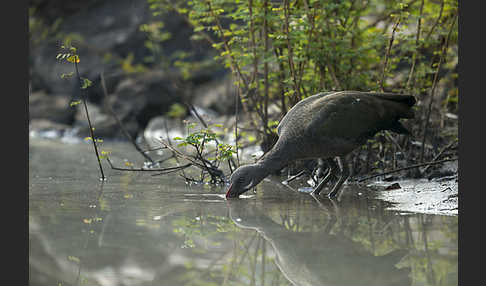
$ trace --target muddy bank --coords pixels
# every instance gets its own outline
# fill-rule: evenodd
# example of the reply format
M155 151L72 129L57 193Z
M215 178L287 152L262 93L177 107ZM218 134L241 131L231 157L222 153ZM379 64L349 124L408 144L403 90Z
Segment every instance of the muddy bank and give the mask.
M379 199L392 203L392 205L389 209L403 212L404 214L409 213L419 213L445 215L458 215L458 183L457 179L439 179L430 181L425 178L420 180L402 180L394 183L386 182L376 182L368 184L367 186L376 189L375 195ZM399 187L387 190L388 187L398 183Z

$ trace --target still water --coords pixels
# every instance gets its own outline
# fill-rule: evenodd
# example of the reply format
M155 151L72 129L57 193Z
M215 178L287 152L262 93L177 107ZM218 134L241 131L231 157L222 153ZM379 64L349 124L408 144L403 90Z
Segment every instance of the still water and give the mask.
M148 173L115 171L104 165L108 180L99 182L99 170L90 144L83 142L74 144L62 143L56 140L30 139L29 147L29 285L101 285L105 286L126 285L386 285L458 285L458 217L389 211L389 204L374 198L373 191L347 185L340 202L334 204L328 200L316 201L309 195L293 191L280 184L264 181L258 188L257 193L238 200L225 201L223 188L200 185L187 185L177 174L154 176ZM141 163L142 159L129 145L122 143L104 143L116 165L123 166L125 161Z

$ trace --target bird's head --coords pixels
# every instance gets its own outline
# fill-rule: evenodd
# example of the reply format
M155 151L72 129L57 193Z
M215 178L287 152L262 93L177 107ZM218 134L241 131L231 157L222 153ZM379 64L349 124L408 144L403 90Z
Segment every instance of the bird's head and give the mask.
M264 177L262 177L263 172L256 164L242 166L236 169L232 174L230 178L230 184L227 190L226 194L226 198L235 198L257 185Z

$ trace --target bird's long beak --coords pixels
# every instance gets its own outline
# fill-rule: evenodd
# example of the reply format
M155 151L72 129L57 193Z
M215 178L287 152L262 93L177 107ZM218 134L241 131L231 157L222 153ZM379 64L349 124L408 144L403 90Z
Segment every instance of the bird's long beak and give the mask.
M226 193L226 197L227 199L231 197L231 195L232 183L231 183L228 188L227 192Z

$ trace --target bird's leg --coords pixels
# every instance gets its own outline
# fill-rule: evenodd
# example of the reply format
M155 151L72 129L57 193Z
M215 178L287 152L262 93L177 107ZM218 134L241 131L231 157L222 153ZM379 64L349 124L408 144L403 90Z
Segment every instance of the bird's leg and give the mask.
M315 188L312 192L313 195L317 196L323 188L327 182L331 179L338 167L332 158L330 158L326 160L328 163L330 168L329 171L325 177ZM323 162L325 162L321 159L318 160L319 168L323 167ZM323 170L319 171L319 169L318 169L317 173Z
M318 158L317 161L318 164L317 167L314 172L315 180L313 181L318 182L319 178L324 176L324 170L326 167L325 161L322 158ZM326 161L327 162L329 159L326 160Z
M343 157L337 157L337 159L339 166L341 170L341 173L337 183L336 183L331 191L328 195L329 198L332 198L336 196L342 185L349 176L349 168L347 163Z

